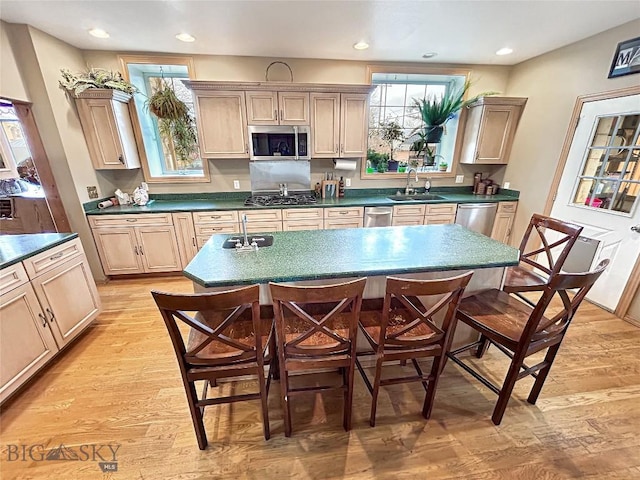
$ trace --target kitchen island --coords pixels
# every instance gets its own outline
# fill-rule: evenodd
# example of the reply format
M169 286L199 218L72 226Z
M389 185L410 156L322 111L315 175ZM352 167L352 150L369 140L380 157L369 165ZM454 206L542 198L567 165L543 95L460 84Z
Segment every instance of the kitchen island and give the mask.
M213 235L184 270L184 274L193 281L195 292L217 291L248 284L260 284L260 302L264 305L272 304L267 282L289 282L297 284L328 284L359 277L368 277L363 298L379 298L384 296L386 275L406 278L435 279L459 274L474 269L474 274L465 292L466 296L481 290L500 287L503 279L504 267L518 265L519 257L518 250L456 224L441 225L279 232L273 233L273 245L244 253L222 247L230 235ZM458 345L469 339L473 332L459 324L453 344Z

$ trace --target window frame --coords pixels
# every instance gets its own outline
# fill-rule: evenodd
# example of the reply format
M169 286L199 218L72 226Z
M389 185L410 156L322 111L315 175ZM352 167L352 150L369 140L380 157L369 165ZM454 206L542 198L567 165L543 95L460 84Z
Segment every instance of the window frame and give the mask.
M367 80L370 85L373 85L372 80L373 74L390 74L394 73L405 74L439 75L448 76L459 76L464 77L465 81L470 79L471 70L466 68L432 67L434 66L412 66L402 65L398 66L388 65L371 64L367 66ZM460 149L464 134L464 128L466 121L466 113L464 108L460 113L455 139L453 142L453 153L450 161L451 165L451 170L446 172L433 171L427 172L419 172L419 178L452 178L456 176L459 163ZM406 177L406 172L366 173L366 153L361 162L360 177L363 180L383 180L396 179ZM368 151L369 125L368 121L369 115L367 115L367 149Z
M147 183L211 183L209 167L209 160L206 158L202 158L202 166L203 174L198 176L190 175L152 175L144 148L143 137L137 111L135 104L131 102L134 133L138 140L139 147L142 147L141 158L141 166L144 178ZM196 79L194 62L192 57L184 56L148 55L119 55L118 57L123 77L126 81L130 81L128 66L130 64L165 65L181 65L187 67L188 79ZM154 123L157 129L157 122Z

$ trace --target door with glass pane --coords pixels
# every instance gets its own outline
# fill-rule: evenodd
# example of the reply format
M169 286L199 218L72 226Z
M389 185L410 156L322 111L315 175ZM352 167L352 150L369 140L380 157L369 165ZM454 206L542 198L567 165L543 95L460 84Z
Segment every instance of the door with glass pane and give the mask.
M640 107L640 95L627 96L588 102L583 105L550 216L584 225L583 236L600 241L591 267L601 259L610 258L612 263L586 298L610 310L615 310L640 251L640 223Z

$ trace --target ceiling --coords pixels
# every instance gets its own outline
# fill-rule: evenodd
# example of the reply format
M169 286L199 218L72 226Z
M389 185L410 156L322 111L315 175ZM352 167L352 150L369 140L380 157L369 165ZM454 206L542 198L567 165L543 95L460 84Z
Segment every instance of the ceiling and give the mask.
M303 1L235 0L204 1L188 0L142 1L110 0L0 0L0 19L12 23L26 23L81 49L98 50L256 56L283 58L317 58L374 61L397 61L512 65L585 38L640 17L640 3L636 0L544 1L536 0L504 1L422 0ZM99 39L88 35L87 30L97 27L106 30L111 38ZM197 38L194 43L184 43L174 37L180 32L187 32ZM357 51L351 46L358 41L365 41L371 45L368 50ZM498 56L494 53L504 46L515 50L511 55ZM421 56L428 52L437 52L436 56L425 61Z

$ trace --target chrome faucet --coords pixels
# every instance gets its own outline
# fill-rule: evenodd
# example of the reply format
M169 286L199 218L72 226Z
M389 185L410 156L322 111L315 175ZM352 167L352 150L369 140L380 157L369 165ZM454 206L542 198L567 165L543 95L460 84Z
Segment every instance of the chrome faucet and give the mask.
M410 177L412 170L415 174L415 180L417 183L418 179L418 174L417 170L413 167L410 167L407 171L407 181L405 189L405 195L410 195L408 194L414 193L414 188L411 187L411 181Z

